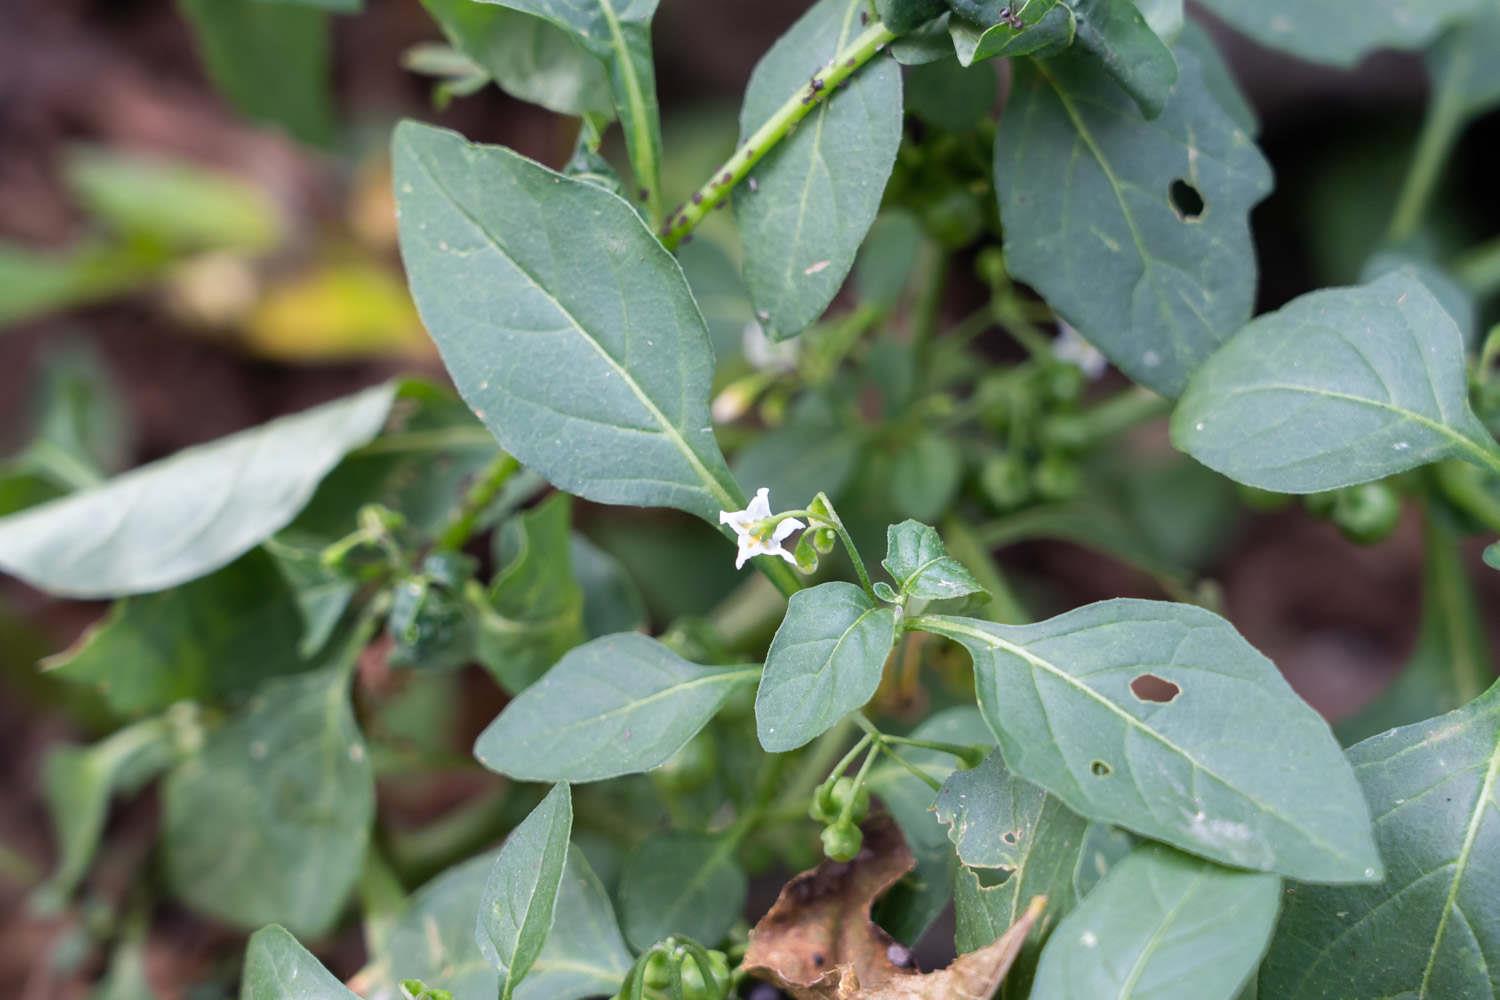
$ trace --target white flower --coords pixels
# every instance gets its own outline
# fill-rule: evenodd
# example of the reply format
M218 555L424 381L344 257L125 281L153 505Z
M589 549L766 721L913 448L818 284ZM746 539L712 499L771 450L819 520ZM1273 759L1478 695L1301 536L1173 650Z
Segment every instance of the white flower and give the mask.
M1071 363L1078 367L1089 380L1096 380L1103 375L1108 366L1108 360L1073 327L1065 322L1059 322L1060 332L1053 342L1052 348L1054 356L1060 361Z
M774 527L761 526L763 522L772 517L767 488L761 487L744 510L735 512L720 511L720 522L731 526L737 535L738 545L736 568L742 568L747 560L758 555L776 555L795 566L795 556L781 547L781 542L790 535L804 527L802 522L794 518L785 518L775 523Z
M784 373L796 370L800 349L798 340L774 342L767 336L760 322L752 320L746 323L742 331L742 352L752 367L761 372L770 373Z

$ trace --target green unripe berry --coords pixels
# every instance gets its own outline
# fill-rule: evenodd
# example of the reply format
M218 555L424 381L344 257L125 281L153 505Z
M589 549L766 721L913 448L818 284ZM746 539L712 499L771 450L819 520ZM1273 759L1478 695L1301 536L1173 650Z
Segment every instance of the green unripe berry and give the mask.
M1038 495L1045 499L1057 501L1068 500L1076 496L1081 488L1082 478L1078 464L1073 459L1054 453L1043 458L1033 472L1032 482Z
M837 819L840 807L833 796L832 783L826 782L815 790L809 806L809 817L815 821L826 824L832 823Z
M852 821L859 822L865 818L869 810L870 797L868 788L862 785L856 788L854 778L843 776L837 779L831 790L831 797L841 816L846 808Z
M732 982L727 958L721 951L708 950L710 978L707 982L697 961L690 955L683 956L680 966L685 1000L723 1000L728 994Z
M980 485L985 495L998 511L1009 511L1021 506L1030 498L1031 486L1026 464L1018 456L1007 454L991 456L983 464L980 474Z
M975 258L975 273L980 280L990 287L997 287L1007 284L1009 280L1003 252L1000 248L992 246L984 248Z
M670 966L671 959L667 953L662 951L653 951L646 960L644 984L648 989L664 990L670 986L672 979L672 974Z
M1334 506L1332 518L1343 534L1352 541L1361 544L1370 544L1383 540L1391 534L1399 520L1401 509L1400 497L1391 486L1383 482L1373 482L1352 487L1339 491Z
M852 823L836 823L827 827L822 831L821 838L825 855L833 861L846 862L853 860L859 853L863 839L861 830Z

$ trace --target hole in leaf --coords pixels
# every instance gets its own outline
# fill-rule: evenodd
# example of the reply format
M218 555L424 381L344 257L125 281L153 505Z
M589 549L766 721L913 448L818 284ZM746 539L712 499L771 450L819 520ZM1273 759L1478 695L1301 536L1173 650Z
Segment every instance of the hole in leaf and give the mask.
M1169 199L1175 213L1185 222L1197 221L1206 210L1206 202L1199 190L1186 180L1177 178L1169 187Z
M1109 776L1112 772L1112 767L1106 762L1102 760L1094 760L1091 765L1091 771L1096 776L1102 777Z
M1013 868L974 868L973 871L981 887L987 889L997 888L1007 882L1013 873Z
M1009 845L1014 845L1018 843L1019 839L1018 833L1014 831L1006 831L1002 836L1002 840Z
M1149 673L1144 673L1134 678L1130 683L1131 692L1141 701L1162 704L1171 703L1181 692L1180 686L1159 676Z

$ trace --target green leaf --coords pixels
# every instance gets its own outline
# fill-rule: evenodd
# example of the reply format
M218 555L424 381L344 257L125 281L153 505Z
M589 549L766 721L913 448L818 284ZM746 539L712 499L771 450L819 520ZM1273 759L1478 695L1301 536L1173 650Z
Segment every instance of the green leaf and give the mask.
M998 751L994 751L976 768L956 771L945 781L933 805L933 811L939 821L949 828L949 836L962 863L969 866L1013 871L1020 868L1034 847L1033 836L1043 811L1053 799L1039 787L1019 779L1010 773ZM1086 822L1080 819L1077 825L1080 836Z
M1376 838L1390 869L1383 885L1353 888L1299 886L1288 895L1286 911L1260 978L1262 995L1280 1000L1332 997L1488 997L1500 992L1500 963L1495 962L1500 920L1500 748L1500 684L1462 710L1368 739L1348 751L1376 818ZM1379 955L1379 961L1351 960L1351 956Z
M1275 925L1281 896L1280 880L1273 875L1231 871L1157 845L1147 845L1124 860L1057 927L1044 949L1031 996L1036 1000L1094 1000L1099 997L1146 997L1162 1000L1233 1000L1253 975Z
M1459 330L1466 349L1478 347L1478 325L1477 306L1473 296L1466 287L1448 273L1437 263L1414 252L1398 250L1382 250L1371 256L1365 263L1359 278L1360 283L1369 283L1392 271L1405 270L1427 287L1454 321Z
M300 141L325 145L333 135L334 115L330 85L330 39L327 13L307 6L251 0L178 0L178 7L191 26L206 71L218 89L248 118L279 125Z
M798 335L821 316L851 271L858 248L875 219L902 135L902 93L900 69L892 60L878 56L818 105L750 174L755 188L742 184L735 192L734 207L745 250L744 270L746 282L767 334L775 341ZM860 32L860 14L867 11L867 0L819 0L761 59L750 78L740 116L741 142L754 133L790 96L809 86L809 80Z
M702 238L696 238L691 242L678 246L677 256L693 295L705 318L717 363L721 367L742 357L746 326L754 321L754 311L737 266L718 244Z
M963 471L962 453L953 439L937 432L924 432L899 447L892 457L890 492L892 504L907 517L921 521L937 520L948 510L961 484Z
M251 252L269 250L281 237L282 222L278 210L265 191L232 174L178 161L119 153L102 147L80 146L69 149L64 169L69 188L89 214L123 236L149 240L175 252L225 248Z
M1072 7L1077 19L1076 42L1078 48L1089 53L1135 102L1147 118L1153 119L1162 114L1177 78L1178 68L1172 52L1155 33L1133 0L1074 0Z
M1204 0L1204 6L1259 42L1312 61L1351 67L1375 50L1384 48L1419 49L1424 47L1446 26L1466 19L1484 9L1485 0L1321 0L1315 4L1297 0Z
M282 926L266 926L252 935L248 944L239 1000L356 1000L356 995L338 980Z
M476 933L482 954L502 975L501 1000L510 1000L540 954L553 925L555 907L569 850L569 837L573 819L570 793L567 784L557 784L527 818L511 832L498 854L490 872L480 904Z
M887 657L897 638L896 609L878 603L854 584L831 581L793 594L782 622L770 646L755 705L758 737L763 748L774 753L793 751L832 727L845 715L861 707L876 693Z
M853 274L854 289L860 301L883 311L896 308L925 253L934 252L916 215L904 209L894 209L882 213L871 228L858 253ZM913 84L908 93L907 109L915 114L916 88L915 79L921 74L913 70L908 77ZM988 72L991 86L987 112L994 102L993 72ZM935 87L931 93L935 113L940 99ZM942 113L952 113L952 108L945 101ZM965 74L969 77L985 77L985 72Z
M1360 789L1326 723L1292 691L1275 667L1220 617L1195 606L1136 600L1113 600L1090 605L1038 624L1017 627L939 615L913 619L913 626L952 638L967 647L975 663L978 702L1015 774L1042 787L1075 811L1224 863L1318 882L1375 881L1382 873Z
M478 658L509 693L517 693L529 687L584 637L582 618L583 595L571 569L571 497L560 493L506 524L497 537L504 567L486 593L470 593L470 603L478 616Z
M362 12L364 8L364 0L258 0L264 3L275 3L292 4L344 14L356 14Z
M502 90L514 97L566 115L600 115L614 112L605 66L572 35L540 17L507 8L465 0L422 0L424 6L454 47L478 65Z
M1007 118L996 139L995 178L1005 235L1006 263L1015 277L1033 286L1068 321L1133 379L1166 395L1178 395L1192 370L1251 316L1256 277L1248 211L1271 190L1270 170L1239 120L1218 105L1193 45L1176 47L1180 81L1159 117L1148 123L1096 62L1079 53L1017 65Z
M1012 10L1009 4L989 4L982 8L975 4L962 5L956 2L951 5L962 15L967 11L974 16L955 16L949 19L949 27L954 49L961 64L965 66L987 59L1053 54L1073 44L1077 29L1077 20L1071 7L1056 0L1026 0L1014 13L1020 24L1019 28L1009 19L999 19L999 9Z
M962 564L948 554L937 531L912 519L887 528L887 554L882 564L903 594L921 599L936 600L950 599L983 592L983 588Z
M1453 320L1418 278L1399 270L1362 287L1316 291L1250 323L1197 372L1172 417L1172 443L1207 466L1242 483L1284 493L1318 492L1378 479L1444 458L1459 457L1495 464L1495 442L1469 408L1463 341Z
M323 406L189 449L101 484L0 520L0 567L41 589L66 596L91 598L153 592L198 578L234 560L291 521L321 481L346 453L367 443L378 433L391 407L395 387L387 383Z
M122 729L92 746L57 745L48 749L43 760L41 785L58 843L58 865L49 879L37 892L43 906L49 909L63 904L82 879L91 864L104 828L110 797L116 793L129 794L153 778L171 761L171 728L165 719L149 719Z
M711 946L719 943L742 914L748 890L747 878L735 860L737 837L672 831L644 840L624 861L619 891L621 921L628 941L639 953L672 934L685 935Z
M651 22L659 0L482 0L542 18L573 35L582 46L603 62L608 71L615 107L624 129L626 145L643 199L656 206L660 199L661 137L651 41Z
M540 680L517 696L477 739L474 754L486 767L519 780L586 782L646 771L665 763L697 734L737 687L754 682L759 672L753 667L704 667L689 663L658 642L642 635L632 633L600 637L570 652Z
M918 866L876 902L876 922L904 944L914 945L945 909L951 897L958 862L946 830L931 811L936 793L928 784L892 761L875 765L867 783L872 794L878 797L896 820ZM964 705L933 713L908 734L911 738L977 746L993 746L994 738L974 705ZM913 747L901 749L903 758L940 783L956 771L956 758L939 751ZM1008 921L1001 930L975 945L975 949L991 943L1010 925Z
M69 681L96 687L115 711L127 717L160 710L182 700L221 703L251 690L270 677L304 671L309 665L298 650L304 626L293 595L271 557L255 549L223 569L179 587L118 602L104 621L90 628L73 648L44 662L44 668Z
M499 975L482 954L475 933L475 920L496 851L452 867L415 892L379 947L374 968L379 984L396 996L400 979L418 977L430 986L451 991L455 1000L495 1000L499 990ZM557 898L553 930L527 976L514 993L517 1000L574 1000L613 993L632 962L607 893L577 846L570 846Z
M862 441L858 429L850 427L829 399L810 393L795 404L785 423L760 435L735 455L732 467L739 481L770 489L770 496L788 503L806 503L820 491L837 499L848 485L858 462Z
M703 321L679 268L624 201L593 185L568 179L503 148L470 145L453 133L407 122L395 130L394 156L402 251L417 306L463 396L510 454L566 491L603 503L672 506L715 522L720 509L738 509L740 498L711 431L707 402L714 363Z
M590 639L621 632L639 631L646 626L647 616L644 600L636 583L619 561L580 534L572 533L569 542L569 556L578 585L582 593L584 631Z
M1344 743L1350 744L1393 728L1431 718L1453 710L1475 699L1494 679L1494 662L1473 588L1459 545L1461 538L1452 516L1445 508L1432 503L1425 512L1422 617L1414 650L1398 678L1369 704L1334 728Z
M279 921L305 935L325 932L339 916L361 870L374 813L374 778L366 747L350 708L346 663L319 672L270 682L230 722L209 737L201 752L174 768L163 784L163 840L168 880L178 896L198 911L241 927ZM346 660L358 650L343 650L340 655Z
M1174 43L1174 51L1184 47L1196 56L1200 64L1204 87L1225 112L1248 135L1255 138L1261 130L1255 110L1240 90L1232 72L1208 31L1195 21L1188 20L1183 23L1179 36Z
M88 995L88 1000L157 1000L146 973L146 947L141 935L127 933L112 950L106 974Z
M995 106L998 80L993 66L965 67L956 60L949 58L931 62L907 71L905 105L908 113L929 124L948 131L961 132L975 128L989 117ZM901 288L899 283L885 288L888 294Z

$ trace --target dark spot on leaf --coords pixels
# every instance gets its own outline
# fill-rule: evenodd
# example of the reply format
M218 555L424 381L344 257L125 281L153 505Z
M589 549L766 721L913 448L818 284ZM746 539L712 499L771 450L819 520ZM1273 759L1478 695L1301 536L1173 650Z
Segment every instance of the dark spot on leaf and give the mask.
M1102 760L1094 760L1091 765L1091 771L1095 776L1104 777L1109 776L1112 772L1112 767L1106 762Z
M1169 199L1175 213L1185 222L1197 221L1207 208L1205 200L1197 188L1184 179L1176 179L1169 188Z
M1018 843L1019 837L1016 831L1006 831L1002 836L1002 840L1007 844L1012 845Z
M1134 678L1130 683L1130 690L1139 701L1162 704L1171 703L1181 692L1180 686L1155 674L1143 673Z
M825 958L822 953L814 952L811 957L812 963L816 966L820 967L825 963Z

